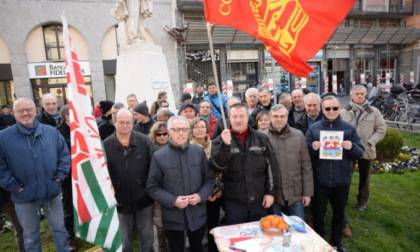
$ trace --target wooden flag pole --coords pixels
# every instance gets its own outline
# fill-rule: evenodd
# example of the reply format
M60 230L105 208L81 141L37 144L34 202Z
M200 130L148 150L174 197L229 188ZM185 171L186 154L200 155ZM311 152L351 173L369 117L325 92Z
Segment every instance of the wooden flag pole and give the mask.
M227 125L225 115L224 107L222 101L220 87L217 75L217 70L215 60L213 45L211 33L211 24L209 23L207 23L207 30L209 41L211 57L215 83L217 88L218 97L220 112L221 110L223 125L224 125L224 129L227 129Z

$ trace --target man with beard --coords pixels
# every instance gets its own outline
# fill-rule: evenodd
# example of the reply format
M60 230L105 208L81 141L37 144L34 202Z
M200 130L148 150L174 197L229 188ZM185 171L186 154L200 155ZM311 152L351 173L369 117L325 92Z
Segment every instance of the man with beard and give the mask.
M64 139L56 128L40 123L35 119L36 111L35 103L28 98L18 98L14 104L14 109L17 123L11 127L0 132L0 186L11 193L11 198L15 205L15 210L23 230L24 243L26 251L41 251L40 222L40 212L42 208L53 233L56 250L60 252L68 252L67 239L67 233L64 223L63 209L60 195L62 183L69 173L70 165L70 154Z

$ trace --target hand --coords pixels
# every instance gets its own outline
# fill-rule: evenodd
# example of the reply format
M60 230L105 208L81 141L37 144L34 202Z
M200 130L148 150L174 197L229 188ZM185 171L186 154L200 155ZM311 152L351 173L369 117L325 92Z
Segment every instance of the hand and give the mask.
M224 144L227 145L231 145L231 133L229 129L226 129L222 131L221 136L222 139Z
M20 189L19 187L18 193L19 193L25 189L22 187Z
M188 203L191 205L196 205L200 203L201 202L201 198L196 192L195 194L187 196L188 198Z
M343 141L342 145L344 149L349 150L351 150L352 146L352 142L350 141Z
M310 204L311 198L310 196L303 196L302 199L302 205L304 206L308 206Z
M58 178L57 178L53 180L57 181L55 182L60 182L61 184L62 180Z
M270 205L272 205L274 201L274 197L271 195L266 195L268 194L264 195L262 205L264 208L268 208L272 206Z
M312 148L316 151L320 148L321 144L319 141L315 141L313 142L312 143Z
M175 207L182 209L188 206L188 197L186 196L178 196L174 204Z
M217 198L217 194L215 195L212 197L213 196L208 196L207 201L214 202Z

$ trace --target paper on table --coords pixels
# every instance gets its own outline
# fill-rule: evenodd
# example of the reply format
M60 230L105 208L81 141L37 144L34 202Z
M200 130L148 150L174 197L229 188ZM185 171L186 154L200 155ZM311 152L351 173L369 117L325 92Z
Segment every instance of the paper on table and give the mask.
M258 252L262 251L261 248L258 243L253 239L252 239L244 241L236 242L234 246L237 248L239 248L247 251Z

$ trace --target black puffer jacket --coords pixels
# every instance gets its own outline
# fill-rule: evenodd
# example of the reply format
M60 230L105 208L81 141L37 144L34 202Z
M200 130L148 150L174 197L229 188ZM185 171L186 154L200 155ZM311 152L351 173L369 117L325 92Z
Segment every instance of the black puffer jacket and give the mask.
M212 156L210 163L212 169L218 172L223 172L223 178L225 185L225 199L234 201L238 203L243 203L262 202L264 195L275 195L275 191L277 186L278 166L276 156L267 136L249 127L249 133L246 139L246 148L244 148L239 138L233 132L231 145L225 145L220 135L213 140L212 149Z
M151 141L148 137L138 132L132 131L128 148L123 147L117 139L115 133L108 137L104 142L104 146L107 158L108 169L115 192L115 196L118 203L117 208L118 212L123 213L132 213L151 205L153 201L146 192L146 185L153 148Z

